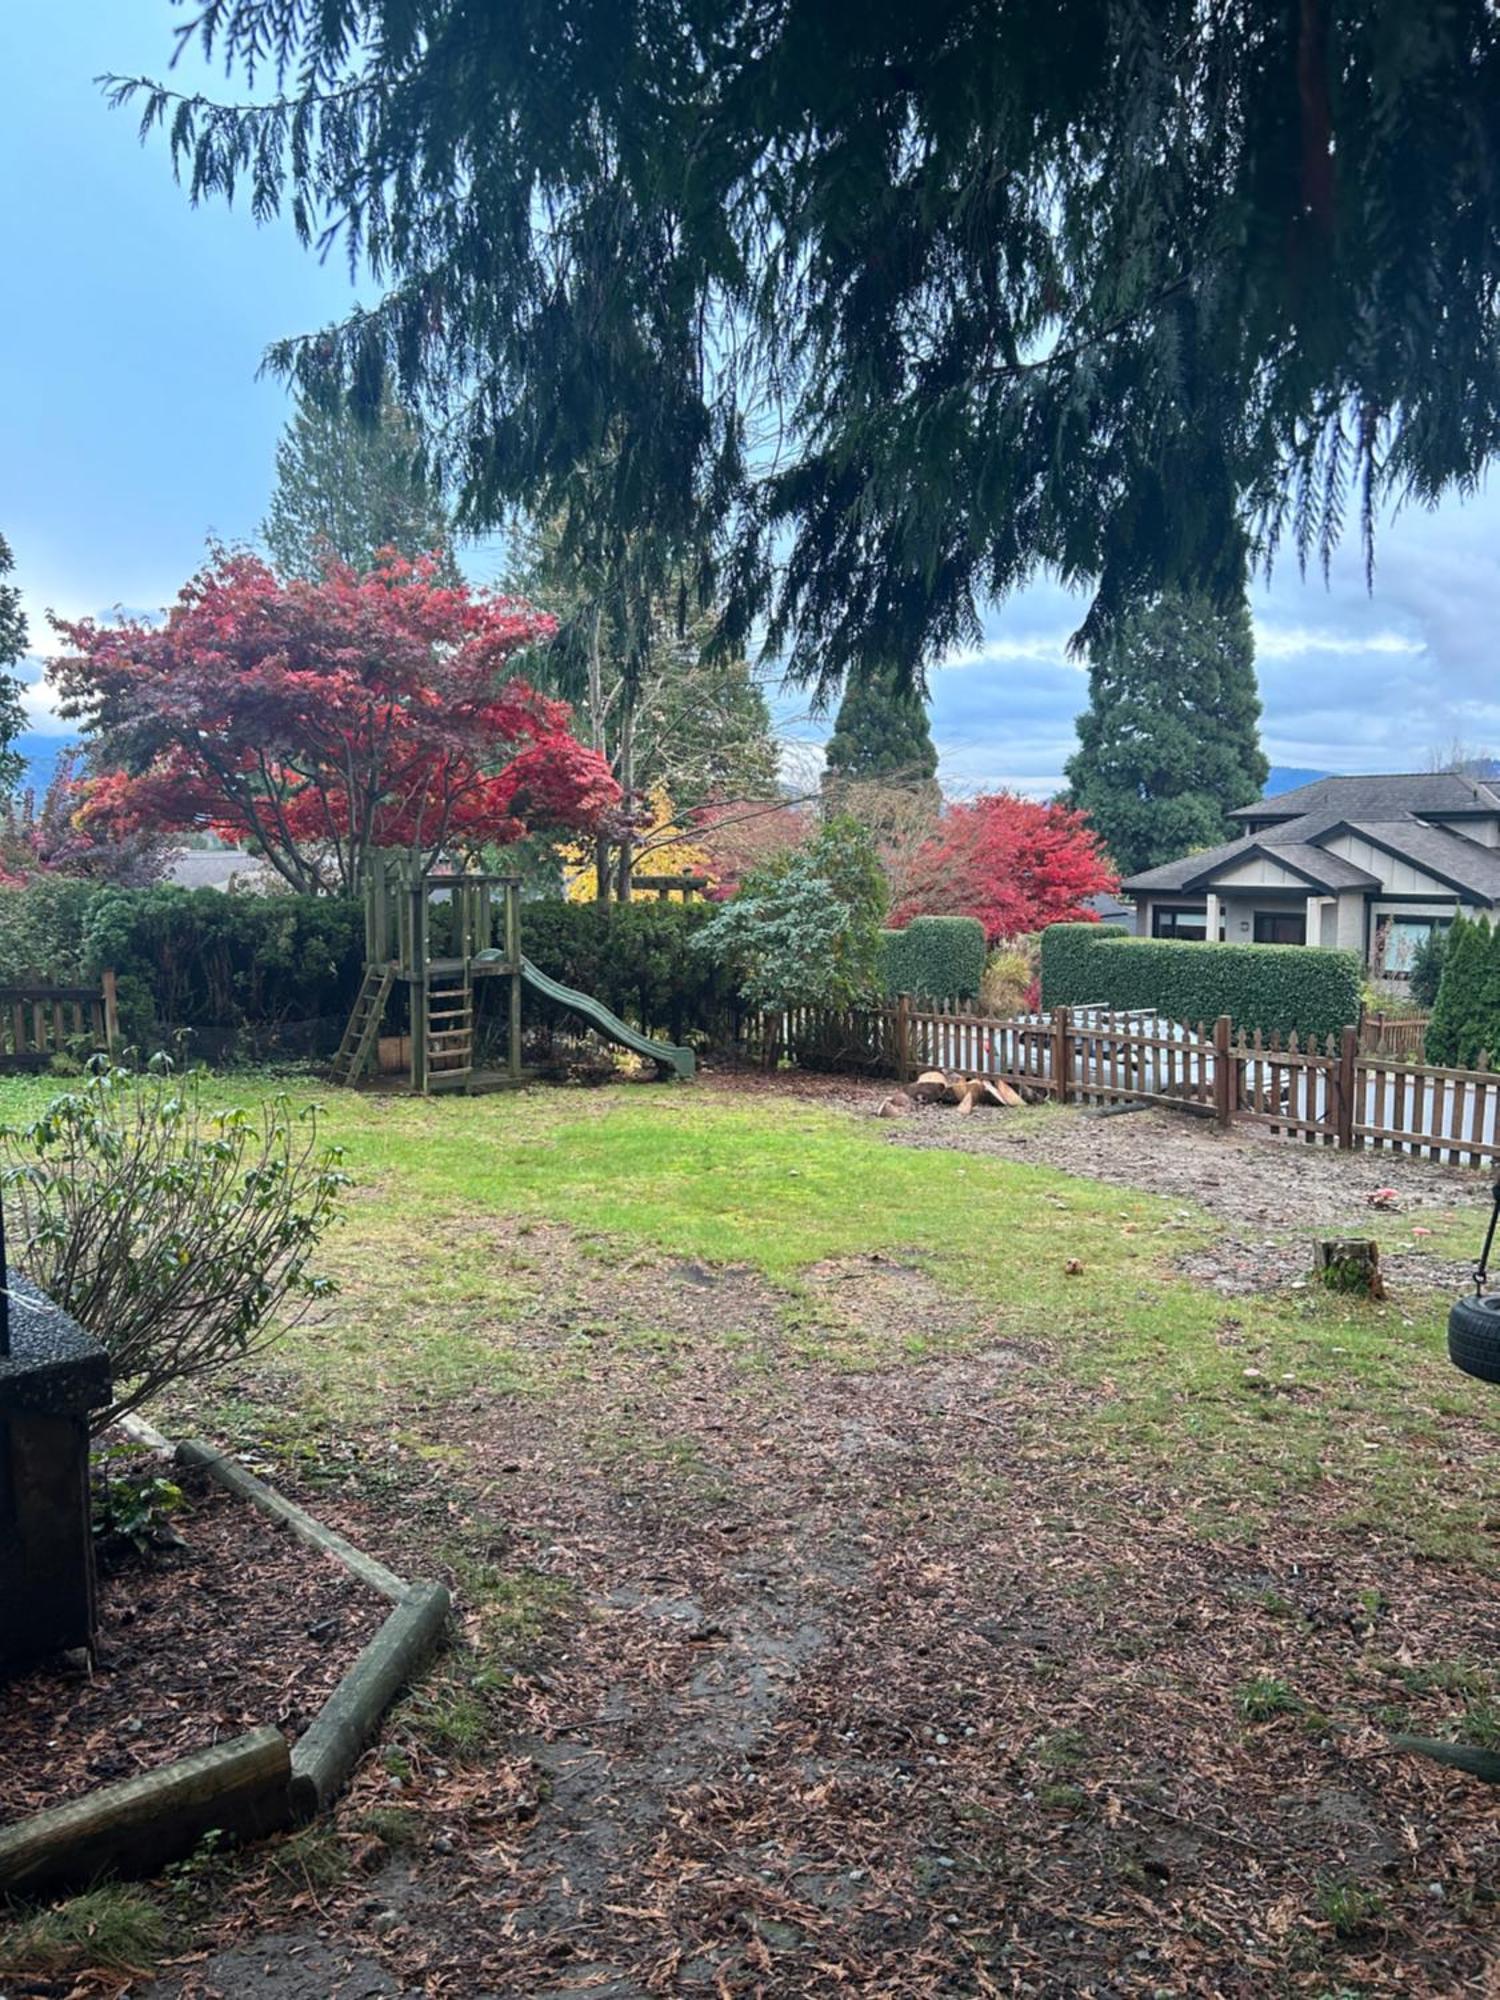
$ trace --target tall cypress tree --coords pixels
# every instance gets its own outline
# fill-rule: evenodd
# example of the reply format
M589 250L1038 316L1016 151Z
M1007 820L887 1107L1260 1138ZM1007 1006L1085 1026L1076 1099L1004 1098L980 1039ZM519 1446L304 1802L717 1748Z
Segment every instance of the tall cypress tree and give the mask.
M1093 652L1089 675L1090 706L1077 720L1079 748L1067 765L1072 804L1085 811L1123 874L1129 875L1233 837L1229 811L1258 799L1269 769L1257 734L1260 712L1249 610L1243 602L1226 612L1204 598L1170 592L1131 612Z
M931 737L926 706L919 691L909 683L901 685L894 667L849 680L825 754L830 785L873 782L913 789L932 787L938 769L938 753Z
M275 566L284 578L316 579L330 556L363 571L370 568L377 553L388 546L407 558L442 552L451 570L453 525L439 485L424 463L421 436L407 414L388 398L375 425L363 424L345 409L327 410L301 394L276 451L276 485L261 534Z

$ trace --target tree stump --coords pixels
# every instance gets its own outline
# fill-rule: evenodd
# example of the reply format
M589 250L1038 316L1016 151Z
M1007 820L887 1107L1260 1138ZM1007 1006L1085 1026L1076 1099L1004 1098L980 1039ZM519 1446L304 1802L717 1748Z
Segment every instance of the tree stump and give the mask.
M1317 1240L1314 1244L1313 1280L1330 1291L1382 1301L1386 1293L1380 1266L1379 1244L1375 1239L1337 1238Z

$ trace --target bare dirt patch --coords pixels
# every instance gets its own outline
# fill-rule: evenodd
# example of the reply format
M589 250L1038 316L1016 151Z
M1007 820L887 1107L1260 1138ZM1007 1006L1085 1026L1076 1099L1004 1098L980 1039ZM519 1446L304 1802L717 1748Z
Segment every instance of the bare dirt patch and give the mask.
M123 1564L100 1577L98 1653L93 1673L41 1670L7 1684L0 1707L0 1824L11 1821L256 1727L274 1724L293 1740L301 1734L389 1608L336 1562L311 1550L195 1472L181 1474L188 1505L172 1519L183 1548Z

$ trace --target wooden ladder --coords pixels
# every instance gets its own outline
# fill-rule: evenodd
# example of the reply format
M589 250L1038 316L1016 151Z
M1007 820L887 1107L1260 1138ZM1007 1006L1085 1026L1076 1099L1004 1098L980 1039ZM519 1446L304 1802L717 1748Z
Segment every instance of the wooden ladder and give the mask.
M330 1066L330 1080L337 1084L353 1086L369 1065L394 979L394 969L388 965L368 964L365 969L361 985L338 1049Z
M427 997L427 1083L429 1091L465 1090L473 1068L474 994L467 968L458 974L431 974Z

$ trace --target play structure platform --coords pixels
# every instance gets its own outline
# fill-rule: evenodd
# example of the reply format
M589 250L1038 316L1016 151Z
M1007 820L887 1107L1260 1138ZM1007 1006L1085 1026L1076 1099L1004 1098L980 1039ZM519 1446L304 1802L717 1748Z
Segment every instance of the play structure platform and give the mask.
M388 1007L398 986L406 989L410 1020L411 1088L416 1093L469 1092L521 1080L522 987L578 1015L598 1034L654 1062L662 1074L689 1079L696 1063L691 1049L656 1041L638 1032L594 997L557 982L526 958L521 948L520 882L518 877L467 871L422 871L405 856L382 856L370 872L365 889L365 962L361 985L329 1074L335 1083L355 1086L371 1067ZM506 982L506 1063L503 1070L480 1071L475 1062L478 995L496 982ZM447 905L446 955L431 955L433 900Z

